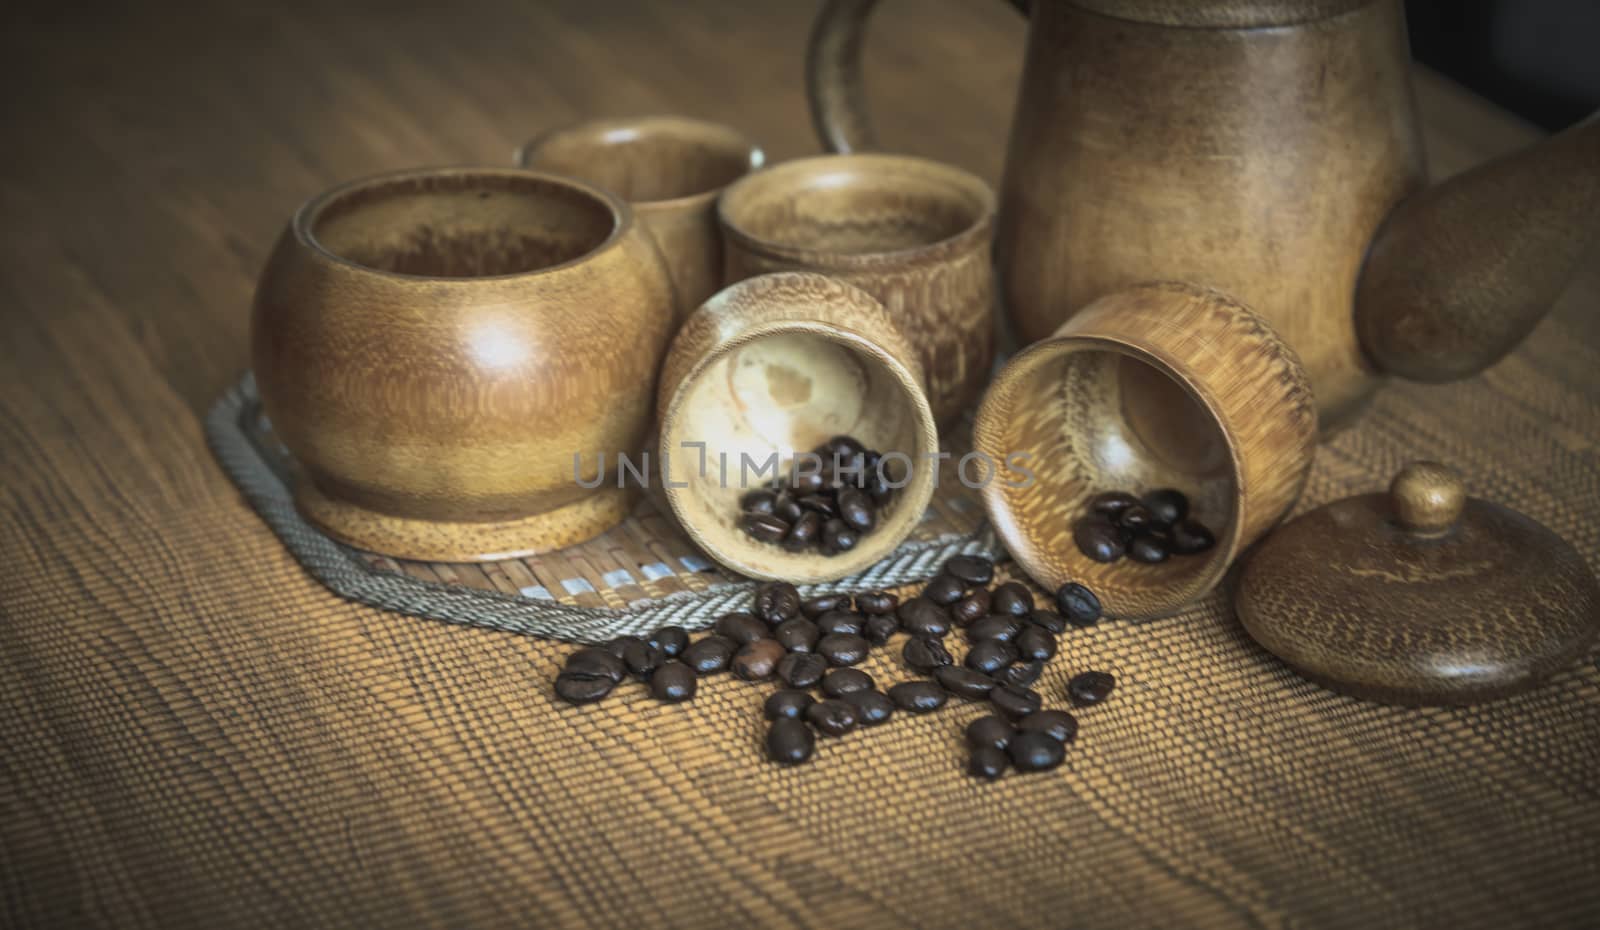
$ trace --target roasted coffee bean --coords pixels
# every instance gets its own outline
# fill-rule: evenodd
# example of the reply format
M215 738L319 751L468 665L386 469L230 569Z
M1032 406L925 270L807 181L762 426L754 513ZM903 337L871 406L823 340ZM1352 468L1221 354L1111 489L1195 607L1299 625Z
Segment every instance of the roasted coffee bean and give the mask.
M945 690L935 683L927 681L905 681L892 686L888 692L889 699L897 706L911 713L927 713L942 707L947 701L948 696Z
M819 682L829 667L826 659L812 653L793 652L786 656L779 662L776 670L779 678L791 688L802 689L813 687Z
M680 626L668 625L657 630L648 638L648 643L659 649L669 658L675 658L681 655L688 644L689 639L687 631Z
M791 765L806 762L814 752L815 738L810 728L801 720L784 717L774 721L769 729L766 740L766 746L769 757L779 764Z
M799 592L792 583L779 581L773 581L762 584L757 588L755 596L755 615L770 625L776 625L798 615L800 603Z
M729 637L719 634L711 634L692 643L682 653L681 659L699 675L709 675L726 670L739 644Z
M1171 526L1187 518L1189 507L1189 501L1183 493L1175 489L1159 489L1146 494L1142 502L1158 523Z
M808 511L792 524L783 542L783 547L790 551L801 551L810 547L822 539L823 517L814 511Z
M1111 491L1098 494L1091 498L1088 505L1090 511L1113 518L1123 510L1141 503L1139 499L1130 493L1121 491Z
M714 622L713 631L729 638L742 645L768 636L770 631L767 626L750 613L742 612L732 612L721 616Z
M571 654L565 661L563 672L587 676L602 675L611 679L612 683L619 683L626 677L628 670L624 661L602 647L586 647Z
M773 630L773 637L790 652L811 652L821 634L816 624L803 616L792 618L781 623Z
M814 703L805 710L805 720L820 733L833 737L843 736L855 728L858 722L857 712L851 704L837 699L830 699Z
M876 686L873 678L865 672L852 668L839 668L826 673L821 684L821 689L828 697L841 697L853 691L870 690Z
M836 504L832 497L826 492L809 494L798 499L798 503L805 509L818 513L825 520L829 520L837 516Z
M774 504L773 515L787 524L791 524L799 520L806 511L795 498L786 493L780 493Z
M850 594L828 594L811 598L801 603L801 612L808 618L815 619L823 614L833 610L850 611L852 606L852 600Z
M1000 671L993 676L998 683L1010 685L1021 688L1025 688L1036 682L1042 673L1044 666L1044 661L1035 660L1016 663L1007 668Z
M739 507L744 513L763 514L772 514L778 496L776 492L766 489L756 489L745 493L739 500Z
M865 618L858 613L835 610L822 615L815 622L820 632L824 635L839 633L859 635L863 631Z
M804 497L823 491L828 484L820 469L814 470L796 469L789 482L789 487L801 505L805 505Z
M1004 751L990 747L983 747L972 751L969 757L968 770L971 775L991 781L999 779L1010 765L1010 758Z
M899 622L896 616L892 614L880 614L867 617L862 634L872 645L881 645L887 642L900 628Z
M745 681L766 681L774 675L777 665L787 654L781 644L771 638L762 638L750 642L741 647L730 662L730 669L735 676Z
M974 719L965 729L965 739L970 749L990 748L1004 750L1016 733L1016 729L1007 719L991 714Z
M627 665L629 671L639 680L648 680L655 670L661 666L666 658L662 651L642 641L630 643L625 647L622 661Z
M1028 615L1028 622L1032 625L1044 630L1053 635L1059 635L1065 632L1067 625L1066 620L1060 615L1052 611L1044 610L1035 610Z
M680 660L670 658L654 672L650 679L650 686L653 696L660 701L674 703L689 700L694 696L697 686L697 680L694 670Z
M828 660L830 664L837 666L853 666L864 660L870 651L870 644L862 636L848 633L836 633L823 636L817 644L816 653Z
M920 674L929 674L940 668L952 665L953 659L941 640L935 637L920 635L914 635L907 641L902 654L907 666Z
M990 612L1019 617L1024 617L1035 608L1034 595L1020 582L1011 581L998 586L992 593L990 603Z
M991 596L985 588L976 588L947 608L951 618L957 625L967 626L989 614Z
M595 702L607 696L616 685L606 674L575 673L563 672L557 676L554 686L555 695L568 703L579 704Z
M1185 520L1172 526L1170 533L1172 542L1172 550L1178 555L1191 555L1206 551L1215 546L1215 538L1208 528L1194 520Z
M987 585L993 578L994 564L991 560L979 556L959 555L948 560L944 567L944 573L960 580L968 586L978 586Z
M789 532L790 524L775 514L759 513L748 513L741 516L739 523L742 530L751 537L761 542L774 543L781 541Z
M966 587L964 582L950 575L939 575L930 581L924 588L921 596L938 606L947 606L961 600L965 593Z
M899 607L899 600L896 595L882 591L872 591L856 595L855 606L859 612L869 615L879 615L893 613Z
M863 533L870 531L876 523L876 509L871 499L865 492L853 487L847 487L839 491L837 499L839 516L847 525Z
M1097 596L1088 588L1078 582L1068 582L1060 587L1055 594L1056 608L1068 622L1080 627L1092 625L1098 621L1102 614L1102 606Z
M978 621L967 628L966 635L969 641L975 643L990 639L1008 642L1014 641L1024 626L1024 622L1012 616L1000 615L990 615Z
M1092 516L1080 520L1073 526L1073 536L1076 546L1083 555L1097 562L1106 563L1114 562L1124 554L1125 545L1118 528L1100 516Z
M965 657L964 664L967 668L990 675L1008 666L1018 658L1018 654L1014 646L1002 640L985 639L975 643Z
M865 447L859 440L847 435L837 435L827 441L816 451L826 459L842 459L862 455L867 451Z
M1003 715L1012 720L1017 720L1032 714L1040 709L1042 702L1041 696L1035 691L1010 685L997 685L990 693L989 698L992 706Z
M894 488L890 486L890 476L884 475L882 468L875 468L869 471L862 487L875 504L882 506L893 496Z
M824 550L835 553L849 551L855 548L859 540L858 532L840 519L835 518L829 520L824 524L822 532L822 543Z
M1140 504L1126 508L1116 516L1116 525L1123 528L1137 532L1158 522L1150 510L1144 505Z
M1045 771L1055 768L1064 760L1064 744L1043 731L1020 731L1007 747L1007 753L1013 765L1020 771Z
M892 717L896 706L885 694L876 690L859 690L843 694L842 699L856 710L857 719L863 726L874 726L884 723Z
M1098 671L1089 671L1078 674L1069 680L1067 688L1068 696L1075 705L1086 706L1097 704L1106 699L1115 687L1115 678L1109 673Z
M609 652L617 658L621 659L624 651L629 643L642 641L638 636L625 635L614 639L604 644L601 648Z
M1022 718L1017 724L1017 728L1022 731L1034 731L1043 732L1063 743L1071 742L1075 738L1078 728L1078 723L1075 717L1068 712L1056 709L1048 709L1038 711Z
M996 685L995 680L989 676L970 669L952 665L936 669L933 674L939 685L954 695L969 700L980 700L986 697Z
M787 718L802 719L806 709L815 702L813 697L804 690L792 689L781 689L772 693L764 702L763 713L768 720Z
M1146 532L1139 534L1129 546L1127 552L1129 557L1138 562L1146 564L1153 564L1164 562L1170 555L1168 547L1156 534Z
M918 596L903 602L897 610L901 625L909 634L937 637L944 637L950 631L950 621L948 615L944 610L925 598Z
M1024 661L1047 661L1055 655L1057 648L1056 639L1040 627L1030 625L1020 632L1015 641L1019 656Z

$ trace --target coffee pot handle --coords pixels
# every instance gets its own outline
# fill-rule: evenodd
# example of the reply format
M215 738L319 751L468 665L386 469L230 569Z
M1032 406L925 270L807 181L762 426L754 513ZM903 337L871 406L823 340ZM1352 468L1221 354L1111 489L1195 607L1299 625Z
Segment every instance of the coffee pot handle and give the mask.
M878 0L827 0L819 14L810 36L806 66L806 86L815 129L825 148L831 151L845 153L878 148L867 110L863 88L861 51L866 23ZM1030 0L1007 0L1024 15L1028 15Z

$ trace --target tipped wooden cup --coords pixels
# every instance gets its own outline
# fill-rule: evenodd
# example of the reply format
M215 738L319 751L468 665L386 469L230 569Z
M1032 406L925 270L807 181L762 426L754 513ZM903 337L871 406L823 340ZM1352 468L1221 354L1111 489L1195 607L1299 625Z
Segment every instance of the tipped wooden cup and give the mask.
M749 279L724 289L689 317L669 350L658 395L662 484L672 511L692 539L719 563L750 577L808 583L837 579L860 571L891 553L921 520L936 483L937 434L916 352L880 303L853 286L817 273L781 273ZM891 479L906 482L877 513L877 525L852 550L829 556L814 550L795 552L751 538L738 526L741 495L776 476L772 469L758 476L754 470L776 460L785 475L794 452L808 452L835 435L849 435L884 454Z
M765 153L742 133L726 125L678 116L594 120L545 132L526 143L517 154L520 165L577 178L615 193L631 205L640 224L651 234L666 260L676 293L680 320L718 290L723 282L723 250L714 210L715 199L728 184L763 165Z
M1084 308L1048 338L1015 356L998 375L979 408L974 427L974 447L997 465L994 477L982 491L987 513L1009 551L1032 578L1052 591L1069 580L1093 588L1112 616L1136 618L1169 615L1214 589L1235 557L1281 518L1299 496L1313 458L1317 428L1314 398L1298 357L1257 314L1220 292L1180 283L1160 283L1113 293ZM1207 552L1148 565L1125 558L1107 565L1084 556L1074 543L1073 528L1093 494L1106 491L1146 492L1175 487L1190 497L1191 514L1216 534L1216 545Z

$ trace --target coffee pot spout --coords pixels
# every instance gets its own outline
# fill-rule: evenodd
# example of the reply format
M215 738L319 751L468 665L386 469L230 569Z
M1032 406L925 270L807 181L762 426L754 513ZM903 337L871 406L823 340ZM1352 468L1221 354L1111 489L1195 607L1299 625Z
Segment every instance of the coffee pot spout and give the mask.
M1381 370L1417 381L1440 383L1467 377L1488 367L1512 350L1548 311L1600 239L1600 115L1596 115L1532 147L1447 180L1402 202L1384 222L1370 248L1355 294L1355 323L1365 352Z

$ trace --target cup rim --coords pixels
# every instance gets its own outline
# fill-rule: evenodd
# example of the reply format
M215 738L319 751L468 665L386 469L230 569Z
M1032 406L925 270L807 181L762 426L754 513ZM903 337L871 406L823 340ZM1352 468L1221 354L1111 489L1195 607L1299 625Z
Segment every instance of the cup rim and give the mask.
M515 167L460 165L406 169L370 175L333 186L305 201L296 211L290 224L297 243L319 259L363 273L397 280L420 281L449 286L470 286L478 283L526 279L559 272L586 262L618 246L635 224L633 214L626 203L602 188L560 174ZM597 245L576 256L556 264L506 274L466 276L420 275L388 270L356 262L330 249L316 237L314 230L323 212L339 200L361 191L422 178L471 178L494 177L529 180L564 188L596 201L607 210L611 219L611 231Z
M529 165L534 152L541 146L559 137L584 131L610 131L632 128L658 129L671 126L715 132L737 142L745 150L744 171L731 182L676 197L626 201L637 211L667 210L711 201L718 197L726 187L763 168L766 163L766 154L758 144L741 130L727 124L695 117L667 114L628 117L610 117L579 120L551 127L528 139L515 150L514 159L518 166L528 170L546 171Z
M976 242L986 241L995 223L997 198L991 186L977 175L950 164L916 156L868 152L817 155L785 161L739 178L724 188L717 199L716 210L718 222L725 236L747 251L813 267L834 270L868 269L918 260L943 258L964 251ZM942 176L973 193L979 202L979 215L975 220L953 235L931 242L900 249L865 252L843 252L781 243L752 234L730 217L729 204L743 191L758 184L780 184L789 177L828 164L846 165L850 163L879 166L879 170L906 167Z

